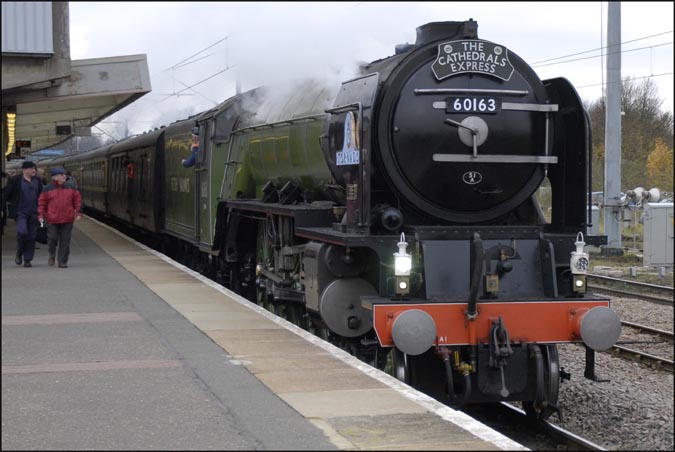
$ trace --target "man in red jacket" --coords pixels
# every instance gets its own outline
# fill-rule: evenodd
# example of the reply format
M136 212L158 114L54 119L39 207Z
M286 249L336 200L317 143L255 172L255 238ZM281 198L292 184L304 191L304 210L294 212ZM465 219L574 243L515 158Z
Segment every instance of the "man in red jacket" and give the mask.
M67 268L69 253L70 240L74 221L80 219L81 195L71 182L66 183L66 177L65 170L61 168L55 168L51 170L52 182L45 187L38 200L38 218L41 224L46 219L48 223L48 242L49 256L48 265L53 266L55 262L57 243L58 245L58 268Z

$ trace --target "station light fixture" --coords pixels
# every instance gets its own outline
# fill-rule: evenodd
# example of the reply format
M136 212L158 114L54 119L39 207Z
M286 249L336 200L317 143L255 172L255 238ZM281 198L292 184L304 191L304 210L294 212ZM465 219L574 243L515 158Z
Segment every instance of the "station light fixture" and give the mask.
M395 291L396 295L405 295L409 293L410 289L409 285L410 281L410 274L412 266L412 256L406 252L408 244L405 240L405 234L401 232L400 240L397 244L398 248L398 252L394 253L394 270L396 282L396 289Z
M15 141L16 114L15 112L7 112L7 120L8 140L7 147L5 155L7 158L12 152L14 147Z

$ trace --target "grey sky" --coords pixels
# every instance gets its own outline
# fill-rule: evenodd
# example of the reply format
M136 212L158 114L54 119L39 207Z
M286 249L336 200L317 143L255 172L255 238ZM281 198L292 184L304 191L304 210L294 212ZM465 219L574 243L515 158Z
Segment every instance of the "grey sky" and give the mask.
M207 109L234 95L237 76L244 90L277 81L317 76L334 80L337 88L340 80L350 76L357 61L370 61L392 55L396 44L415 41L415 28L428 22L477 20L479 37L505 46L532 65L541 78L564 77L570 80L585 100L601 98L605 62L598 49L606 44L607 2L199 2L70 2L71 57L80 59L135 54L147 54L153 92L110 118L99 126L115 135L116 122L128 120L133 133L137 133ZM673 2L621 2L622 77L652 77L664 102L661 109L673 112ZM175 68L176 64L221 40L222 41ZM209 78L192 89L185 88Z

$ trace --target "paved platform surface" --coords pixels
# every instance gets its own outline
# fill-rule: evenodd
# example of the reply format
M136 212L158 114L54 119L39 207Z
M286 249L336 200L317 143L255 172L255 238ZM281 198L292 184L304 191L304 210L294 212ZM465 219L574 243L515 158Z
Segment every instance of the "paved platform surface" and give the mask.
M14 264L15 238L14 222L10 220L2 237L2 449L97 449L364 450L472 450L525 449L521 446L466 415L441 404L245 300L221 286L85 216L73 230L69 268L48 267L46 245L40 245L31 269Z

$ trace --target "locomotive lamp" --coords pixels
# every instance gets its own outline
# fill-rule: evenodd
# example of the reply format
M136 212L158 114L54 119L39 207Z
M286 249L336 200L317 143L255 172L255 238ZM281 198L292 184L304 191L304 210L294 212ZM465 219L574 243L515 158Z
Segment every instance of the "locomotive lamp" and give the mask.
M396 283L396 295L405 295L409 293L410 273L412 265L412 256L406 252L408 244L405 240L405 234L401 232L400 240L397 244L399 249L397 253L394 253L394 267Z
M577 236L577 241L575 242L576 250L571 253L570 265L573 277L573 291L580 293L586 292L586 275L589 263L589 255L583 251L585 244L583 240L583 235L580 231Z

